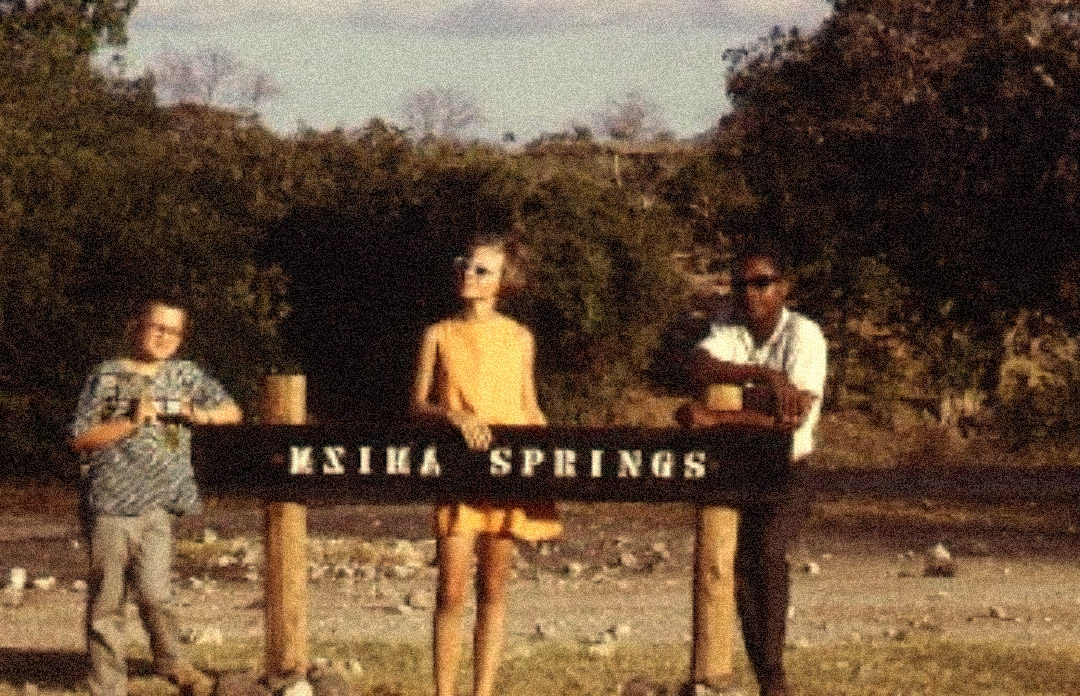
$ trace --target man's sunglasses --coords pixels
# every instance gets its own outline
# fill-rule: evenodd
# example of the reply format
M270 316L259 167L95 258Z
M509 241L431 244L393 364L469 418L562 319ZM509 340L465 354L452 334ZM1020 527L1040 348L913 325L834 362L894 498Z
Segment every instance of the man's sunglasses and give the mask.
M750 287L758 290L764 290L783 279L779 276L759 276L755 277L735 280L732 284L733 289L737 291L743 291Z

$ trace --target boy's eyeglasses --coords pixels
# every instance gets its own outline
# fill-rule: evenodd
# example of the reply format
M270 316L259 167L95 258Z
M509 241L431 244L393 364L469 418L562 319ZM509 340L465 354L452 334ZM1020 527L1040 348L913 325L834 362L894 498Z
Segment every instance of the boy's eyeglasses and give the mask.
M477 264L470 264L468 259L464 257L458 257L454 259L454 268L457 273L464 275L471 271L479 281L487 281L495 279L495 271L485 266Z
M757 290L764 290L781 280L781 276L760 276L756 277L735 280L732 284L733 289L737 291L744 291L748 288L753 288Z
M172 338L181 338L183 335L183 329L159 323L150 323L146 325L146 329L151 333L159 333Z

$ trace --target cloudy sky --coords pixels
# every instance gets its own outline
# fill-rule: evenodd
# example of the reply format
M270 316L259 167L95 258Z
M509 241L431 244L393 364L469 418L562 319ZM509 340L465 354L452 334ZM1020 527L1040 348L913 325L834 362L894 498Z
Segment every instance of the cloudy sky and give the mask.
M493 138L510 130L520 139L563 130L572 122L588 122L605 104L637 91L655 104L665 123L680 137L709 129L725 108L723 51L762 36L774 25L815 28L831 7L822 0L606 0L344 0L231 0L140 0L132 18L126 59L130 70L139 71L161 54L217 47L273 75L284 91L260 109L268 125L287 133L302 125L320 128L359 126L375 116L403 124L403 101L409 93L429 87L445 88L472 97L487 117L479 135Z

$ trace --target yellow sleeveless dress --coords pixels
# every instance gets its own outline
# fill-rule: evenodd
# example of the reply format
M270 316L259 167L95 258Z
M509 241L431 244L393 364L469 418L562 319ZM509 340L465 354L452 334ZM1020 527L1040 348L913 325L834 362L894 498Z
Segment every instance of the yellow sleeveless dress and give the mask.
M524 388L533 366L526 363L526 351L529 338L528 329L507 317L498 314L494 319L482 322L469 322L456 318L444 320L434 326L437 349L434 388L437 403L450 409L471 411L491 425L536 425L525 406ZM530 502L519 505L499 505L473 500L466 502L449 502L438 505L435 511L435 531L438 536L450 536L462 533L483 533L529 540L545 540L560 536L562 528L554 502Z

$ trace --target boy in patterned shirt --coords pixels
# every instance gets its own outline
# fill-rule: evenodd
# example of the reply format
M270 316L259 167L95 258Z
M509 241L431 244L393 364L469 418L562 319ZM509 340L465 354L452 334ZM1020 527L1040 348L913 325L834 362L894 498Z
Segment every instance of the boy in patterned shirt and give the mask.
M133 325L133 356L102 362L91 372L82 391L71 429L71 448L83 455L86 466L84 502L90 517L90 571L87 613L87 642L91 665L89 684L92 696L125 696L127 690L126 637L123 606L130 585L151 642L155 672L178 685L184 695L209 696L214 686L211 678L193 667L181 654L176 618L168 605L172 559L172 522L175 516L198 511L200 503L191 465L189 424L236 424L243 418L239 408L218 382L206 375L193 361L175 359L186 329L187 311L173 301L154 300L143 303Z

